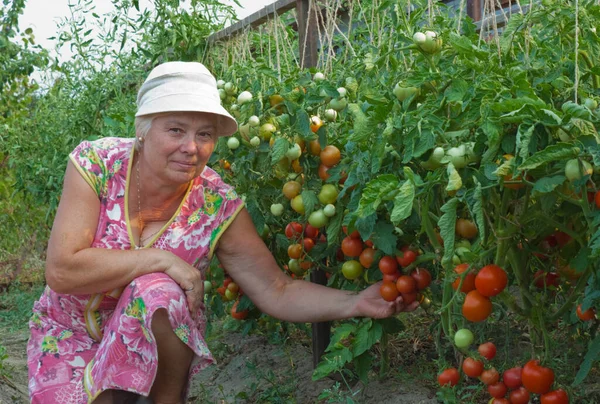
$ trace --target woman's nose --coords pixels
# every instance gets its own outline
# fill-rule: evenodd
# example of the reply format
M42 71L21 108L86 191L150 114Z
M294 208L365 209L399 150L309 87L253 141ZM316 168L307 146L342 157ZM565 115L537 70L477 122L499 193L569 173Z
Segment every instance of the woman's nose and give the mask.
M182 151L192 154L197 152L198 148L198 144L197 146L195 139L195 136L191 135L190 136L186 136L183 138L181 146L180 146Z

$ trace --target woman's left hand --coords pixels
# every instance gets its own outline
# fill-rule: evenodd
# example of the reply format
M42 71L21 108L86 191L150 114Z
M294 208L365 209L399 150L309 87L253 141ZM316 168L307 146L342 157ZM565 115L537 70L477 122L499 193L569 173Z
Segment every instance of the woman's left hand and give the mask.
M381 281L365 289L358 294L355 309L356 307L356 316L376 318L384 318L389 317L401 312L409 312L413 311L419 306L419 302L415 301L407 305L403 302L401 295L394 301L389 302L384 300L380 293Z

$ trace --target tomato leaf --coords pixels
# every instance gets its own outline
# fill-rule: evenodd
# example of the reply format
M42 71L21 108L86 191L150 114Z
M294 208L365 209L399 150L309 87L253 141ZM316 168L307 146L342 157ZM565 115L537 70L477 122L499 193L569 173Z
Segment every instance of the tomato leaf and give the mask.
M285 155L288 150L290 145L288 140L279 136L275 141L272 149L271 160L271 164L275 164L279 162Z
M486 237L485 215L483 211L484 207L483 194L481 183L478 182L475 189L467 194L467 200L469 203L469 208L479 231L479 235L481 240L485 241Z
M253 303L248 296L244 294L239 300L238 306L237 306L236 310L238 311L249 310L254 308L255 307Z
M525 160L518 168L520 170L530 170L547 163L577 157L581 151L579 148L570 143L564 143L560 142L553 145L549 145L544 149L539 151Z
M254 199L249 199L246 203L247 210L251 217L256 229L260 233L259 229L263 229L265 224L265 219L257 203Z
M315 210L315 205L316 207L319 203L318 199L315 193L315 192L308 190L303 190L301 193L302 201L304 205L305 215L307 216Z
M304 109L298 109L294 118L293 127L303 138L307 138L313 134L310 128L310 119L307 113Z
M373 131L372 124L366 115L361 109L359 105L354 103L350 103L347 107L348 111L352 115L354 124L353 132L348 139L352 141L361 142L365 141L372 135Z
M592 118L591 112L586 108L571 101L566 101L568 102L563 103L561 107L562 111L566 114L578 118L589 120Z
M563 175L559 175L551 177L545 177L538 180L533 187L533 191L539 193L545 193L552 192L555 188L564 183L567 178Z
M576 386L582 383L583 381L588 375L593 363L599 359L600 359L600 335L597 335L591 343L577 374L573 382L573 386Z
M392 210L390 219L394 225L398 225L402 221L410 216L411 214L415 196L415 188L413 182L408 180L403 183L395 197L393 210Z
M449 269L452 265L452 258L454 253L455 235L455 229L457 217L457 213L456 213L459 201L457 198L452 198L445 203L441 208L443 215L439 218L438 223L440 230L440 234L444 242L444 254L442 260L443 266Z
M328 353L323 356L321 361L317 367L314 371L312 375L312 380L315 381L323 378L328 376L332 373L334 373L342 370L346 364L350 362L353 358L352 352L346 347Z
M366 240L370 238L375 228L375 226L377 215L376 213L373 213L368 216L361 216L356 220L355 225L356 230L358 230L363 240Z
M352 346L352 352L354 356L358 356L369 350L374 344L380 340L383 330L381 324L370 319L362 319L356 331Z
M516 145L518 150L518 154L521 158L525 160L530 154L529 147L535 127L535 125L527 126L527 124L520 124L517 132Z
M591 136L595 137L596 141L600 144L600 137L593 123L586 120L576 118L572 118L570 122L577 128L582 136Z
M378 220L372 235L370 233L368 236L379 249L387 255L394 255L396 249L397 241L397 237L394 232L394 226L382 220ZM367 240L367 237L362 239ZM361 232L361 238L363 235Z
M382 326L384 331L388 334L397 334L405 329L404 325L398 318L394 317L391 317L380 320L375 320L379 322L380 322Z
M397 189L399 184L398 178L392 174L385 174L379 176L368 183L364 189L360 200L357 214L360 216L366 216L376 212L377 209L383 200L389 200L393 199L398 191Z
M372 367L372 358L370 352L364 352L364 353L355 357L353 361L354 366L359 378L363 383L367 383L369 378L368 379L369 372ZM352 403L355 401L351 401Z
M339 201L336 205L336 215L331 218L327 227L327 232L326 230L327 237L327 241L329 246L336 244L339 240L341 231L343 216L342 211L343 213L344 208L343 204Z
M456 191L460 189L463 185L461 176L455 168L451 161L447 164L448 183L446 187L446 191Z

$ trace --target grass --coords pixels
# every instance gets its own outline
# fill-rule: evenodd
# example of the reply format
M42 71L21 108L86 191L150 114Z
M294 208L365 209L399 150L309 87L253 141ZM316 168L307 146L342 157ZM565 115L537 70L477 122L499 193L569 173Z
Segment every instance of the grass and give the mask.
M6 291L0 295L0 328L14 332L28 329L28 324L34 302L39 298L45 286L40 284L29 285L25 285L18 283L12 283Z

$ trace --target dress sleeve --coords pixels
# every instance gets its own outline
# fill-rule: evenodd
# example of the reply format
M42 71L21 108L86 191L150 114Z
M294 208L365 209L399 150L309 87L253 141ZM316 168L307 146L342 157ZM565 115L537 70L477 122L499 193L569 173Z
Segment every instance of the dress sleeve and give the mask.
M83 141L73 150L69 156L71 161L85 180L92 188L100 198L106 195L107 186L106 182L107 178L106 172L107 172L106 164L100 156L97 149L91 141Z
M232 187L221 181L217 194L221 201L217 214L217 225L212 229L210 243L209 258L212 258L215 249L221 236L237 216L244 206L244 201L240 198Z

